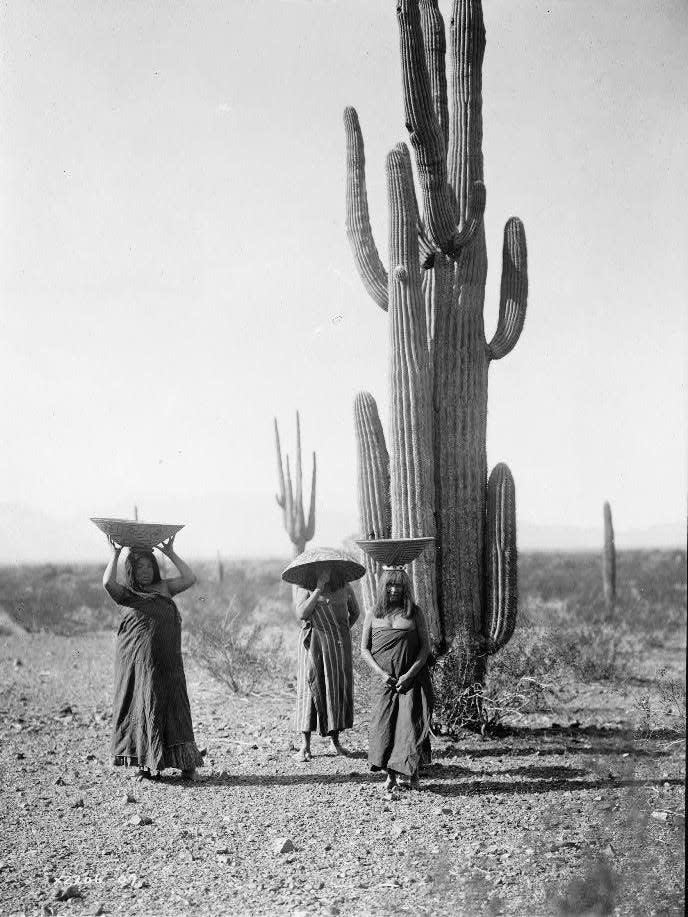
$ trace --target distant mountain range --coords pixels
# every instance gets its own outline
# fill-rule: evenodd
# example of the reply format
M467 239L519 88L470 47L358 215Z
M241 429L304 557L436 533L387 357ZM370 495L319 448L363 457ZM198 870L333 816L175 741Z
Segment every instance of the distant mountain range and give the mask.
M292 547L283 529L280 511L269 494L210 496L169 500L151 500L145 505L143 518L153 521L175 522L184 520L186 527L178 536L179 553L190 558L212 558L219 551L225 557L289 557ZM0 564L106 561L108 554L105 538L90 521L87 514L55 516L21 504L0 503ZM518 529L519 550L568 551L595 550L601 549L602 527L546 526L519 520ZM665 548L686 548L686 526L678 522L615 533L618 549ZM357 530L356 511L322 510L317 513L315 542L322 544L339 544ZM93 508L92 515L129 515L119 510L99 506Z

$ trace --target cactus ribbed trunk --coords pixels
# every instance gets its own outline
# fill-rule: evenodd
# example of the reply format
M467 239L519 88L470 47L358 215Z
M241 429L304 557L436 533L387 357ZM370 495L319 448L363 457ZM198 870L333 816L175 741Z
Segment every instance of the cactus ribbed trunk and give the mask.
M361 392L356 397L354 410L358 453L358 491L359 515L363 529L362 534L370 538L385 538L391 535L390 481L388 452L386 446L382 426L374 398L368 392ZM366 611L372 609L377 589L378 578L381 572L381 565L373 561L368 555L360 552L368 574L363 580L363 592Z
M486 433L488 362L484 340L483 309L486 262L483 234L454 267L451 299L445 300L437 317L434 357L434 422L435 480L437 507L460 507L460 512L439 512L438 550L440 554L439 599L442 610L444 646L449 647L456 636L470 648L480 636L484 595L483 563L486 485L487 480Z
M417 232L418 218L413 190L411 166L404 150L396 149L387 156L387 172L390 219L390 260L393 267L389 275L389 300L391 347L391 372L390 429L391 435L390 490L393 537L414 537L434 534L434 496L430 369L425 312L421 286ZM432 619L436 604L434 576L434 549L429 549L423 562L416 561L410 567L416 601L429 612L431 633L440 625Z
M603 588L606 607L610 609L614 607L616 600L616 558L613 523L610 502L605 502L603 508L604 532L603 563Z
M486 340L483 319L487 258L483 218L486 197L483 179L482 74L485 38L481 0L454 0L449 37L450 75L445 77L446 36L437 0L397 0L406 128L415 156L423 214L418 212L408 150L400 143L387 159L390 225L388 270L383 267L371 231L366 194L363 140L356 111L347 108L344 119L347 142L347 231L359 272L374 302L389 313L391 342L390 463L392 535L435 535L435 551L428 551L412 567L415 595L427 614L434 652L441 657L435 676L439 706L454 722L459 708L469 718L481 718L480 688L486 673L486 656L502 647L514 631L517 607L515 488L508 467L498 464L487 482L486 431L489 365L514 349L524 325L527 297L527 255L523 224L515 217L505 224L498 325L492 340ZM357 421L360 460L362 427ZM363 530L371 514L361 512ZM371 499L358 493L361 507Z

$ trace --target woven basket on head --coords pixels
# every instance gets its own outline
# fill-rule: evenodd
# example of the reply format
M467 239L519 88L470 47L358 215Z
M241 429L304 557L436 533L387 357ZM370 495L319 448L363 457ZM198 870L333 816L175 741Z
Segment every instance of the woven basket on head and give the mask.
M102 531L120 545L131 548L151 549L169 538L183 528L184 524L147 523L124 519L108 517L91 517L91 521Z
M357 540L356 544L373 560L385 566L392 567L400 567L410 563L414 560L430 545L434 542L434 537L418 537L414 538L367 539Z
M327 567L334 568L336 574L347 582L357 580L365 574L365 567L341 550L330 548L315 548L304 552L297 556L285 569L282 574L282 579L290 583L311 590L315 588L320 573Z

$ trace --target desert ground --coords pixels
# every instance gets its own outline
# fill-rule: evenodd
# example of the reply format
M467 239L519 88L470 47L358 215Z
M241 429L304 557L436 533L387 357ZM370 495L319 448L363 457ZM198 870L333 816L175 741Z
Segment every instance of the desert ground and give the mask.
M297 763L292 718L297 623L292 612L290 590L278 580L283 561L225 562L222 581L215 565L200 566L200 584L179 600L185 628L185 661L197 743L207 750L200 783L184 784L170 770L159 782L136 782L131 771L111 768L108 754L113 657L118 612L99 586L103 568L42 566L0 569L0 752L3 840L0 855L0 909L3 914L269 915L684 914L684 856L686 551L620 552L616 607L604 608L599 555L530 554L520 557L520 620L510 645L492 660L487 690L488 730L434 736L432 763L423 774L422 789L386 802L380 775L369 772L366 759L366 674L357 661L357 725L344 738L353 755L334 758L324 742L315 741L312 762Z

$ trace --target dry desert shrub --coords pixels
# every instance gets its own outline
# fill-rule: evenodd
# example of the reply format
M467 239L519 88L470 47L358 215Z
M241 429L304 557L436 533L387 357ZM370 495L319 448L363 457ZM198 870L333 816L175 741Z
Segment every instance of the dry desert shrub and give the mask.
M257 590L246 577L239 577L236 582L209 584L196 596L189 597L185 604L185 621L187 628L186 646L191 655L214 678L235 693L249 693L258 688L269 688L284 680L288 674L289 666L283 644L283 635L268 627L260 612L261 600Z
M660 668L656 674L656 679L651 687L635 702L641 718L637 728L638 738L648 738L657 733L665 734L670 741L678 743L686 739L686 682L672 677L666 668Z

